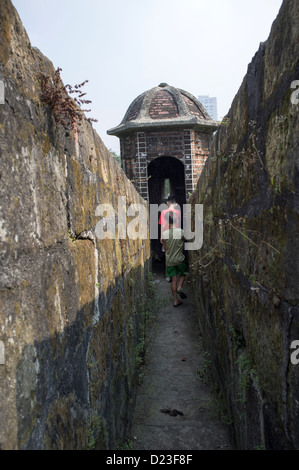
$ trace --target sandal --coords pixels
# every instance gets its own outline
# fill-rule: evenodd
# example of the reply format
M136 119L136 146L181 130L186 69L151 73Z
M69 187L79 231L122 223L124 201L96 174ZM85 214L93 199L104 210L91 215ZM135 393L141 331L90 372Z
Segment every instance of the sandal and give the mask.
M186 299L187 297L181 289L177 290L178 295L182 298L180 299Z

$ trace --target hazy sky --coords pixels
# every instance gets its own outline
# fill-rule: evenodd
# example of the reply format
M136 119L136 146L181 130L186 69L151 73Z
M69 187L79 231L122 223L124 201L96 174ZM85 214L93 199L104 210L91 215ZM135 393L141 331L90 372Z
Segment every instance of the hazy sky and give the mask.
M226 114L247 70L248 65L258 49L260 43L268 38L272 24L279 11L283 0L70 0L11 0L18 12L32 44L51 60L55 68L61 67L63 82L73 85L89 80L84 89L88 94L84 97L92 101L88 116L99 120L93 125L107 147L119 154L119 138L107 135L107 130L119 124L132 101L140 94L164 82L187 91L197 97L204 94L217 97L219 120Z

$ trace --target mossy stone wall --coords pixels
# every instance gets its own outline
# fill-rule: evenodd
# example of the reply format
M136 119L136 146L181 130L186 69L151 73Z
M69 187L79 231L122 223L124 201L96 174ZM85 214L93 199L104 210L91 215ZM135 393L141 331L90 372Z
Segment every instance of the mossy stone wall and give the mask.
M189 252L199 321L206 347L213 359L213 374L218 392L226 404L232 422L237 443L241 449L299 449L299 408L298 403L299 365L291 363L291 342L299 339L299 193L299 105L292 102L292 83L299 78L299 21L297 0L285 0L271 30L268 40L261 44L251 63L229 112L215 136L212 150L192 199L193 203L203 204L204 218L203 248L196 252Z
M0 193L1 202L0 225L1 253L0 296L0 338L5 350L5 363L0 365L0 448L5 449L113 449L128 437L131 412L136 391L137 349L144 319L141 298L146 302L148 298L150 249L148 240L101 240L96 237L95 228L99 218L95 212L99 204L108 203L117 209L118 196L125 196L127 207L132 203L144 203L87 120L80 126L77 147L72 129L67 130L55 122L50 108L42 102L40 73L53 76L55 71L50 61L31 45L23 26L10 0L0 0L0 77L5 87L5 104L0 105L1 180Z

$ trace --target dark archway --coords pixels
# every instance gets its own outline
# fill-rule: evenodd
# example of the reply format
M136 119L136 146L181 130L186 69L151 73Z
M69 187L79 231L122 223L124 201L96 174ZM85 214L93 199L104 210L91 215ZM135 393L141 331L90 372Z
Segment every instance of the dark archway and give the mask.
M182 207L186 203L185 188L185 177L184 164L178 159L174 157L158 157L149 163L148 168L148 176L149 204L160 204L165 196L165 184L169 181L169 193L176 195L178 204Z
M156 204L160 205L168 194L175 194L177 201L183 211L183 206L186 202L185 179L185 173L184 164L179 159L170 156L164 157L158 157L149 163L148 168L148 182L149 204ZM160 239L156 240L151 240L151 248L159 259L163 259L163 254L161 250L161 244ZM159 231L159 238L160 236L160 229Z

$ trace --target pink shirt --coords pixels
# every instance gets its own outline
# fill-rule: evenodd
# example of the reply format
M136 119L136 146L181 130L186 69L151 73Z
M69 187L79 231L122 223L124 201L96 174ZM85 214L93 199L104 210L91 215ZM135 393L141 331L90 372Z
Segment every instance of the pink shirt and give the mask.
M165 214L170 211L175 213L177 217L177 220L175 224L173 225L177 228L180 228L181 216L181 214L179 210L173 208L170 208L163 210L160 217L159 224L161 224L161 234L166 230L169 228L168 225L167 221L165 219Z

